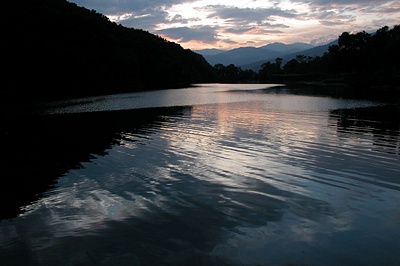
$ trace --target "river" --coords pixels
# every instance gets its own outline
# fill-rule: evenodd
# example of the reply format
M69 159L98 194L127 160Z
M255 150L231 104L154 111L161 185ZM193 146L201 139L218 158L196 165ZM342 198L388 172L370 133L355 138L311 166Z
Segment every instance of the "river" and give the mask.
M1 189L0 238L0 265L299 265L400 265L400 109L398 104L379 101L294 93L270 84L198 84L188 88L110 95L24 105L3 111L3 169Z

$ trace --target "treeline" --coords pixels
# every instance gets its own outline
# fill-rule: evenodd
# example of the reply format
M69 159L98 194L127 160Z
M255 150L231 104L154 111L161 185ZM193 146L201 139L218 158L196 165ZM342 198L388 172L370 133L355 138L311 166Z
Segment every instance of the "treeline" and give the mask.
M358 87L385 86L399 88L400 40L400 26L380 28L374 35L364 32L352 34L345 32L339 37L338 45L333 45L322 57L313 57L299 56L283 65L280 58L264 64L259 72L245 70L233 65L226 66L219 64L211 67L202 56L160 37L139 29L128 28L112 22L104 15L63 0L14 0L0 2L0 20L2 31L0 36L2 65L0 98L5 101L11 97L44 98L67 97L116 93L157 88L167 88L207 82L277 82L331 80L342 82Z
M232 65L228 66L215 65L214 68L218 75L220 80L225 80L229 77L231 82L279 82L302 81L322 81L339 82L344 83L356 88L372 88L377 87L396 88L400 88L400 25L397 25L392 28L385 26L378 30L374 34L370 34L364 31L352 34L345 32L340 35L338 40L338 44L329 47L329 51L322 56L312 57L300 55L283 65L281 58L277 58L274 62L267 62L262 65L261 69L258 73L250 70L243 70Z
M2 68L1 73L2 81L1 98L7 100L8 96L49 97L67 97L81 95L103 94L154 88L167 88L199 82L215 81L214 70L203 57L189 50L185 50L179 45L142 30L124 27L112 22L105 16L93 10L89 10L64 0L9 0L0 2L0 21L2 29L0 40L2 44Z

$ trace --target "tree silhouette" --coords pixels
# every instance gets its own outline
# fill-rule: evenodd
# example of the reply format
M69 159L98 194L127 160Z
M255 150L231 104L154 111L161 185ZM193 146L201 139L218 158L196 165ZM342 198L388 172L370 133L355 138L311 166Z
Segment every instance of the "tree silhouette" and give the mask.
M382 90L386 86L392 93L400 87L400 52L398 48L400 45L400 26L396 25L391 29L386 26L378 30L374 34L370 34L364 31L352 34L344 31L338 38L338 44L330 46L327 53L320 57L309 57L300 55L286 63L283 68L286 74L294 74L299 75L298 79L305 79L311 75L315 78L341 78L341 80L355 88L359 88L365 90L378 87Z
M106 16L63 0L14 0L0 2L0 22L2 26L2 33L0 39L2 46L2 59L3 67L2 80L3 84L1 93L3 97L13 97L26 95L27 99L37 98L74 97L72 96L105 94L156 88L167 88L201 82L213 81L215 77L213 67L207 63L203 57L189 50L184 49L179 45L139 29L127 28L112 22Z

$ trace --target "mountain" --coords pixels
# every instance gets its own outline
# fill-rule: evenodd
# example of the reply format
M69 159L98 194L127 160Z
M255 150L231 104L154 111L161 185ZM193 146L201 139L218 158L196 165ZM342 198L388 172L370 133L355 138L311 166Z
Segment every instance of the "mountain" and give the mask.
M233 64L239 66L260 60L262 58L270 58L274 56L279 56L283 54L282 52L273 51L268 49L251 47L241 47L214 55L204 55L204 58L212 65L219 64L228 65Z
M13 0L0 2L0 22L2 26L2 32L0 38L2 45L2 63L4 67L2 71L2 88L0 92L0 97L4 102L8 97L45 98L68 97L83 95L97 95L156 88L165 88L194 83L211 81L213 76L213 69L202 56L189 50L185 50L179 45L139 29L127 28L112 22L105 16L93 10L89 10L64 0Z
M268 49L270 50L288 53L293 53L309 49L313 48L314 46L310 44L297 42L292 44L286 44L278 42L276 42L260 47L261 48Z
M224 50L212 48L212 49L193 50L193 52L195 52L204 56L209 56L216 55L227 51L225 50Z
M319 46L314 47L310 49L299 51L292 53L280 56L283 60L281 65L284 65L289 61L296 58L296 56L301 55L309 56L313 57L317 56L321 56L326 52L328 52L328 48L333 45L338 43L338 39L327 44ZM248 69L253 70L257 72L260 70L262 64L263 64L269 61L271 63L275 61L276 57L270 57L269 59L256 61L251 63L247 64L241 66L242 69Z
M242 47L218 53L219 50L215 49L210 51L210 49L201 50L195 51L203 56L211 65L219 64L228 65L233 64L237 66L241 66L266 59L272 58L281 57L285 55L301 51L312 48L313 46L309 44L301 43L285 44L276 42L258 48L254 47Z

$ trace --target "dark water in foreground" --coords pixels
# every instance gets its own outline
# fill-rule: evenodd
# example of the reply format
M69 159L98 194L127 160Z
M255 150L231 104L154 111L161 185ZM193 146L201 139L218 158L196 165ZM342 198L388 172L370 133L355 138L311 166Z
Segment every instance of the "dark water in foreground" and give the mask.
M1 177L0 250L0 265L284 265L288 264L335 265L400 265L400 113L398 105L368 101L275 93L265 85L208 85L204 87L99 97L32 106L28 111L14 111L14 115L5 114L2 135L4 162Z

